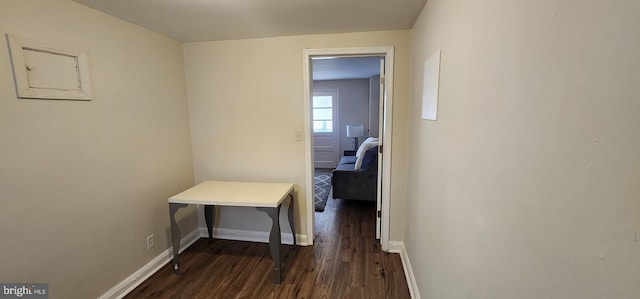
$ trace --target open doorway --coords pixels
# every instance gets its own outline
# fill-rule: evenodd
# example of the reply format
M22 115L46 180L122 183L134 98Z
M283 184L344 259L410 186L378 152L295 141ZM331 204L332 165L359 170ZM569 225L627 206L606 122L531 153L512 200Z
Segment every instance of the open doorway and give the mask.
M376 47L370 48L336 49L312 49L304 51L305 99L306 164L307 194L314 194L316 169L327 170L343 157L349 155L354 155L365 139L374 136L380 139L380 147L384 144L384 152L376 148L374 152L379 163L376 167L377 184L374 196L377 212L377 235L384 250L388 250L389 212L390 159L384 157L390 157L391 149L391 118L393 59L393 47ZM352 98L359 98L335 86L336 80L349 78L360 80L357 84L366 85L366 96L360 96L360 103L354 102ZM313 243L315 219L315 196L310 196L314 199L307 202L307 236L309 243ZM376 70L366 75L353 75L359 71L363 72L353 65L360 63L365 66L368 59L369 64L368 68ZM320 99L332 90L338 99L330 105L328 98ZM327 70L331 64L334 69L332 77L326 77L328 72L317 72ZM355 133L347 134L349 126L356 126ZM335 140L336 144L328 145L322 143L328 140ZM327 131L331 131L332 135L327 132L316 132L317 128ZM323 140L321 135L331 136Z
M379 107L380 60L385 58L379 56L365 56L361 57L324 57L312 59L312 87L311 112L313 138L314 184L315 212L323 213L329 195L339 195L335 198L350 200L360 200L376 204L376 190L377 164L366 167L367 171L340 171L345 168L354 169L345 165L343 161L354 162L357 150L361 143L370 137L378 139ZM332 193L332 181L334 172L339 180L336 183L338 188L337 193ZM346 184L358 186L341 193ZM365 172L370 173L365 179ZM317 217L325 214L316 214Z

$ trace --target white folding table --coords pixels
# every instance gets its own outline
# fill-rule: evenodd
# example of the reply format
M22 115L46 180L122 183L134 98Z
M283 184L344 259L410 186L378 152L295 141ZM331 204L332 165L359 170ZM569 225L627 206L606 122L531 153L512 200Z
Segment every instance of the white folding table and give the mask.
M294 197L293 192L293 183L268 183L246 182L212 181L205 181L168 199L170 214L170 220L174 258L173 263L174 272L179 275L179 262L178 258L181 236L174 214L181 208L191 204L204 205L204 213L208 231L209 242L212 242L213 236L214 210L216 206L229 206L254 207L258 210L266 213L272 220L272 225L269 237L269 246L274 262L275 282L279 284L282 278L281 272L280 253L281 237L279 217L282 202L289 196L288 219L293 237L293 244L296 245L296 237L293 216Z

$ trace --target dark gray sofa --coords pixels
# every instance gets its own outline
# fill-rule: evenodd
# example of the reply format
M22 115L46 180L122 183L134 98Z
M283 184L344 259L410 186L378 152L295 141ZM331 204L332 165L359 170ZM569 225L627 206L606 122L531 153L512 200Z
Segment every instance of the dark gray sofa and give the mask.
M357 156L345 156L341 158L339 164L333 172L332 180L333 190L333 197L341 199L353 200L376 201L377 187L378 163L378 145L366 151L362 160L362 164L360 170L354 170Z

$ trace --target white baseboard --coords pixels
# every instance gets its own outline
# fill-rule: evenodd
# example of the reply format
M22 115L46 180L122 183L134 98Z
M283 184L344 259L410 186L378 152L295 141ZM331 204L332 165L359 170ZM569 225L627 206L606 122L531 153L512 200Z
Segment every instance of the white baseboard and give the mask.
M401 258L402 263L409 289L411 297L415 299L420 299L420 296L415 278L407 252L403 242L397 241L389 241L389 251L395 253L399 253Z
M221 228L214 228L213 233L213 237L217 239L244 241L267 243L269 242L269 232L255 231L240 230ZM305 235L296 234L296 241L297 245L303 246L307 246L308 244L307 236ZM291 233L283 233L282 235L281 242L284 244L293 244L293 239ZM206 227L199 227L200 231L201 237L208 237L208 232Z
M123 297L138 286L165 265L173 259L173 255L172 248L170 247L124 280L97 298L100 299L108 299L115 298L119 299ZM181 240L180 252L182 252L202 237L199 229L196 229Z
M172 247L170 247L151 261L121 282L97 298L100 299L110 299L114 298L119 299L125 296L165 265L173 259ZM269 232L264 232L214 228L213 234L214 238L232 240L246 241L268 243L269 239ZM189 247L199 239L208 237L208 232L206 227L199 227L186 236L181 240L180 253ZM300 235L296 234L297 245L304 246L308 245L306 235ZM292 233L285 233L282 236L282 244L293 244Z

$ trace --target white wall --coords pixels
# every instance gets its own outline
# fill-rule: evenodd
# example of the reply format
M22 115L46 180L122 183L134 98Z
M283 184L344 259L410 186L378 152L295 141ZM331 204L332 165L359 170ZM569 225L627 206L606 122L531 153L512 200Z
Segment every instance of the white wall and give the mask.
M350 124L361 124L365 125L365 135L368 129L369 99L369 79L346 79L344 80L318 80L313 82L313 90L339 90L339 96L337 125L336 129L339 135L339 157L343 156L344 150L352 150L354 146L354 139L346 137L346 126ZM362 136L359 140L359 144L367 138Z
M413 30L413 92L410 117L410 157L405 242L422 298L638 298L640 270L640 133L640 58L640 1L509 1L429 0ZM420 120L422 68L426 56L442 48L438 122Z
M379 137L380 116L380 80L380 75L376 75L369 78L369 118L368 122L369 126L369 136L374 137ZM406 119L406 115L402 117Z
M64 0L2 0L0 4L0 32L3 36L0 51L0 201L0 282L49 282L50 298L95 298L144 265L169 247L169 227L167 198L193 184L193 175L182 48L180 43L150 31L103 14L73 2ZM6 32L48 44L88 50L93 100L86 102L16 99L10 60L4 36ZM194 215L183 220L183 229L188 232L197 226ZM155 234L155 247L147 252L145 237L150 234Z
M396 81L394 113L404 117L407 108L409 85L409 31L387 31L381 32L296 36L228 41L190 43L184 44L184 51L196 182L207 180L283 181L295 183L299 201L295 214L298 232L305 234L310 219L306 219L307 194L305 194L305 155L304 142L295 142L295 130L304 130L303 61L303 48L334 48L374 46L395 46L396 60ZM249 208L226 208L217 223L218 227L225 228L261 231L268 231L271 221L261 213ZM405 171L392 172L392 187L391 238L402 239L403 225ZM406 154L406 122L403 117L393 118L399 120L394 126L394 160L402 168ZM286 225L282 230L288 232Z

